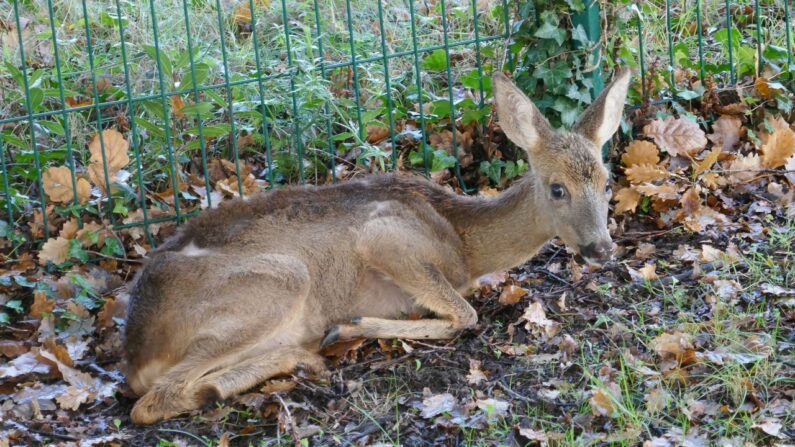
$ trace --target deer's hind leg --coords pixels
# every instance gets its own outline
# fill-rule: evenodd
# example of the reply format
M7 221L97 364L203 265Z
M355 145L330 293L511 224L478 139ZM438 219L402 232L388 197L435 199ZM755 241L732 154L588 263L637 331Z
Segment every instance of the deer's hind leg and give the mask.
M466 282L465 265L457 259L459 255L451 244L439 239L433 230L424 224L398 217L387 216L374 219L366 223L356 248L370 266L384 273L406 292L411 295L418 305L436 314L438 318L415 320L398 320L364 317L353 319L350 324L337 325L330 330L320 345L325 346L340 340L363 337L370 338L445 339L454 337L459 331L474 326L478 319L476 311L461 295L442 270L442 262L448 273L461 282Z
M303 310L309 295L310 281L308 270L301 261L289 256L266 254L235 264L236 259L228 259L230 265L222 276L209 274L195 279L195 296L164 292L163 301L171 300L167 309L159 309L158 319L174 322L169 337L187 339L178 349L158 351L147 359L174 358L174 364L161 376L156 378L133 408L132 419L135 423L148 424L199 408L211 400L229 397L277 374L290 372L300 362L313 370L322 367L322 359L304 348L308 339L318 339L322 329L313 334L303 321ZM141 343L165 335L151 333ZM145 360L138 363L139 368L147 368ZM226 262L225 257L214 262Z
M323 359L317 354L300 347L285 347L274 349L224 366L207 374L192 382L186 381L179 368L175 370L138 400L132 411L131 418L136 424L149 424L193 410L213 401L227 398L242 392L274 376L289 373L299 366L304 366L308 371L317 372L325 370Z

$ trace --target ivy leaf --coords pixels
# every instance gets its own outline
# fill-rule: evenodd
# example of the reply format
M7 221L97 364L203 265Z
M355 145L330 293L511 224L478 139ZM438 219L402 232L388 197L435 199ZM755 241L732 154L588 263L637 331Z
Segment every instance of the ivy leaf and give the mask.
M80 241L76 239L69 240L69 242L67 254L68 258L76 258L84 263L88 262L88 253L84 250Z
M448 66L447 61L446 55L443 49L439 49L434 51L422 60L421 67L430 71L439 71L446 70Z
M580 23L572 31L572 38L580 43L585 46L590 45L591 41L590 41L584 28Z
M548 22L546 22L535 32L534 36L539 38L546 39L550 39L555 41L558 45L562 45L566 38L566 30L558 27L557 24L553 24Z

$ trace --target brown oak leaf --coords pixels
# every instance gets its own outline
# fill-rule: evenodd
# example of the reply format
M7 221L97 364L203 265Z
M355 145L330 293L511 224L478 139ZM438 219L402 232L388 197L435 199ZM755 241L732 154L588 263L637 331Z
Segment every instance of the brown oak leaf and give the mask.
M633 188L628 187L622 189L615 193L613 198L616 202L615 213L620 214L629 211L634 212L641 198L641 194Z
M70 169L62 165L61 167L51 167L46 169L42 175L42 182L43 188L49 199L55 202L62 203L69 203L75 198ZM77 195L79 203L85 203L90 197L91 188L89 183L85 179L77 178L75 184L77 191Z
M39 252L39 261L40 265L46 265L48 261L50 261L57 265L64 263L68 258L69 240L62 237L50 238L41 248Z
M722 148L724 150L730 150L739 142L741 137L745 134L745 129L742 128L742 120L738 117L730 115L721 115L716 122L712 126L714 132L708 135L708 139L712 142L714 146Z
M626 175L632 184L636 184L653 181L665 178L669 176L668 172L656 166L648 164L641 165L636 165L626 169Z
M638 165L655 165L659 163L659 151L656 145L651 142L643 140L633 140L628 146L625 154L623 154L621 158L623 163L626 167L630 167Z
M767 142L762 147L762 164L768 168L778 168L785 165L787 158L795 154L795 133L789 127L778 129L769 137Z
M705 147L707 143L706 136L697 123L686 118L679 118L669 117L664 120L657 119L652 121L644 127L643 131L646 136L652 137L658 146L673 156L681 155L693 157Z

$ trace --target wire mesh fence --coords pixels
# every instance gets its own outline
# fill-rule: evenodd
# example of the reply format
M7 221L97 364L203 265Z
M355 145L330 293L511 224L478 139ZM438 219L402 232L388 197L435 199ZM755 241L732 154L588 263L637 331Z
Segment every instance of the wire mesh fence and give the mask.
M349 176L356 167L372 172L409 166L425 174L446 169L463 184L459 151L466 143L461 127L483 125L490 117L490 73L496 69L530 73L521 55L533 48L518 48L513 38L522 27L532 27L532 36L556 36L554 31L514 17L534 4L502 0L393 1L389 0L167 0L163 1L13 0L0 7L0 41L3 45L0 73L0 159L2 163L2 208L9 228L24 226L34 239L48 239L53 231L47 219L74 216L80 226L85 215L92 215L116 229L139 227L152 244L152 226L189 217L229 196L242 196L283 183L330 183ZM564 25L578 42L593 45L592 94L600 89L603 63L637 66L640 82L629 100L637 104L660 99L697 100L711 83L728 88L740 82L762 79L773 95L787 90L793 56L788 1L658 1L620 4L589 4ZM449 130L445 149L429 135L428 126ZM699 83L687 79L687 71L698 73Z
M3 172L3 205L10 223L23 213L54 206L80 217L82 208L91 207L116 229L182 218L213 204L224 194L243 195L278 183L335 181L354 147L360 154L352 159L381 169L393 168L398 161L396 142L409 128L396 128L396 120L409 117L417 126L409 130L423 136L426 121L446 114L448 122L457 122L457 106L466 99L473 110L485 110L484 71L492 71L508 31L507 2L488 2L486 9L475 0L451 4L441 1L433 8L415 3L313 0L300 2L249 0L234 4L218 1L113 2L14 2L3 12L5 41L4 80L0 143ZM427 138L414 137L426 171L432 164ZM49 237L48 211L39 212L44 237ZM465 81L477 92L463 99L459 87ZM466 73L457 68L461 58L468 59ZM390 143L376 147L373 134Z

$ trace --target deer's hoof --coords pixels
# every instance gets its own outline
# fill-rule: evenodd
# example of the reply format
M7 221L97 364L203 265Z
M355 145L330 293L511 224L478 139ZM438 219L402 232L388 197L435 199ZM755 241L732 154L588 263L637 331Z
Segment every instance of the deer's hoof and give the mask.
M339 341L341 336L341 329L339 325L336 325L329 329L329 330L323 339L320 344L320 348L323 349Z

